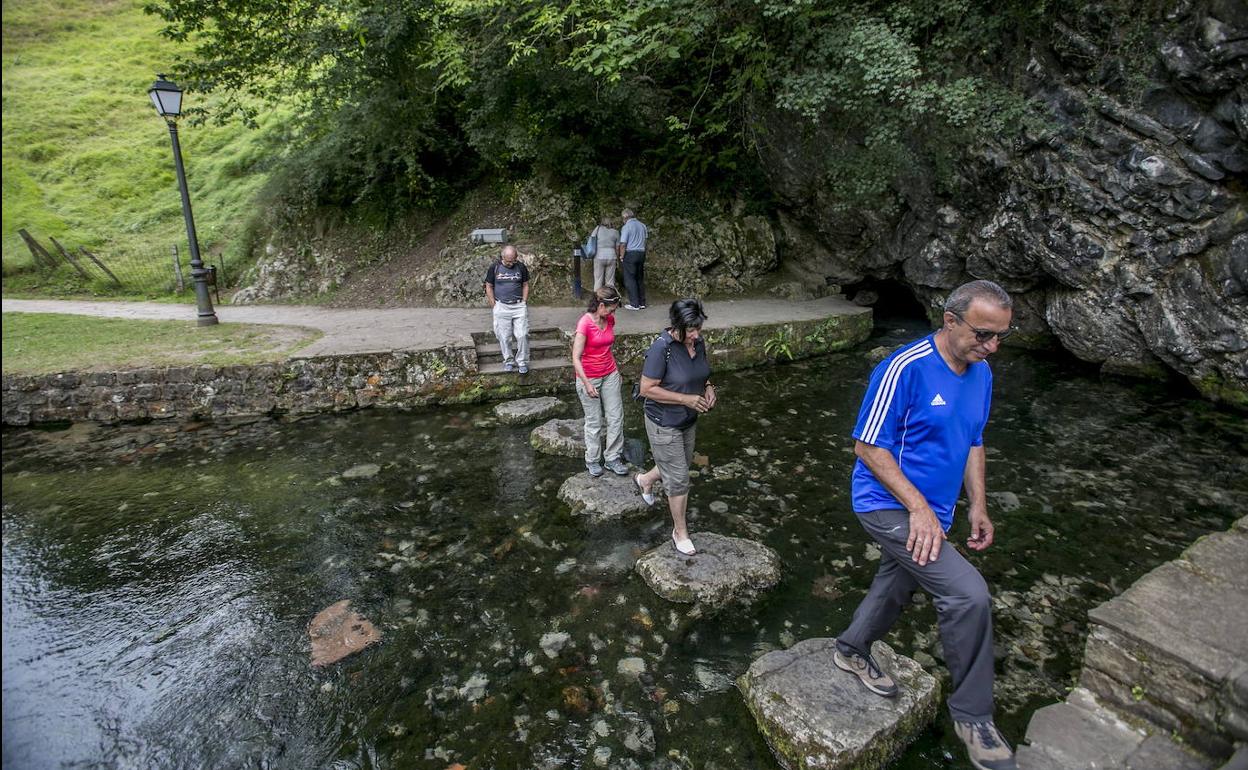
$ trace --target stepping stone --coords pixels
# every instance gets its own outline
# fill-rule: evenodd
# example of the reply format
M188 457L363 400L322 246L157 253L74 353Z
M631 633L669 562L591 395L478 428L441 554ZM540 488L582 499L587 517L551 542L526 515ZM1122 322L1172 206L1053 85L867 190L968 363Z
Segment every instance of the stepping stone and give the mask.
M308 630L311 641L311 661L314 668L332 664L381 640L381 632L367 619L350 609L350 600L341 600L318 613L309 624Z
M550 417L562 411L565 405L560 399L550 396L517 400L496 405L493 412L502 423L509 425L520 425Z
M553 455L565 456L579 459L584 457L584 419L552 419L534 429L530 435L530 444L538 451Z
M585 516L594 521L609 521L636 514L651 514L657 516L668 516L668 510L661 500L662 482L656 482L652 487L657 499L653 506L646 505L633 478L635 470L631 468L628 476L617 476L609 471L597 479L582 471L567 479L558 491L558 498L570 506L574 514Z
M901 691L896 698L883 698L868 691L856 677L837 668L833 662L834 638L814 638L801 641L789 649L772 651L755 660L736 682L759 728L781 766L789 770L832 770L851 767L866 770L882 768L904 751L935 717L939 695L939 682L911 659L898 655L885 643L875 642L871 654L897 683Z
M341 475L343 479L350 479L371 478L379 473L381 468L379 464L373 463L366 463L353 466L344 471Z
M646 553L637 561L636 570L651 588L661 597L677 603L693 603L709 609L719 609L729 605L749 605L778 583L781 577L780 558L775 551L758 542L706 532L695 532L690 534L698 553L690 556L679 553L669 539L662 545Z

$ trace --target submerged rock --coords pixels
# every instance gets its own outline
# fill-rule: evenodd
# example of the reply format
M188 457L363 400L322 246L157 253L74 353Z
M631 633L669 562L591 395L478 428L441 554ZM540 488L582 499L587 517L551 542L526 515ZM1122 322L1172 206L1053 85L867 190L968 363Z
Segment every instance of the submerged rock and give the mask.
M781 575L780 558L772 549L754 541L702 532L692 534L698 552L690 557L679 553L670 541L644 554L637 562L636 570L657 594L671 601L683 603L694 603L711 608L719 608L732 604L752 604L764 592L778 583Z
M342 478L347 479L370 478L377 475L380 471L380 465L375 463L366 463L353 466L344 471L341 475Z
M547 454L580 458L584 457L584 421L580 419L552 419L534 429L530 435L530 443L536 450Z
M379 641L383 635L370 621L350 609L350 600L342 600L321 611L311 621L308 629L312 647L311 656L312 665L317 667L332 664Z
M894 679L901 690L896 698L882 698L866 690L856 677L834 666L834 638L814 638L801 641L787 650L772 651L755 660L737 682L748 707L777 760L786 769L880 768L899 755L935 716L939 692L939 682L911 659L895 654L888 645L877 641L871 650L874 657Z
M641 514L653 510L656 516L667 515L656 500L655 506L649 506L644 502L631 474L627 476L617 476L609 472L598 478L591 477L583 471L567 479L558 491L558 498L569 505L575 514L583 515L597 521L611 520L634 514ZM662 490L661 482L656 482L652 490L658 497Z
M495 406L494 413L501 422L508 425L519 425L550 417L562 411L565 405L560 399L552 396L523 399L499 404Z

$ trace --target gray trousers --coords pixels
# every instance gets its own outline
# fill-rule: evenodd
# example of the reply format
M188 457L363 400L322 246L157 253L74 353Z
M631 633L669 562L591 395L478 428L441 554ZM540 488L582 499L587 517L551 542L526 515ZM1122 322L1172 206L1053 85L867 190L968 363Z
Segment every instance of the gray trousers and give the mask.
M594 292L605 285L615 288L616 262L615 258L608 260L595 259L593 263L594 267Z
M992 635L991 601L986 582L976 569L947 541L943 543L937 560L920 567L905 548L909 532L909 514L903 510L879 510L857 514L861 525L882 548L879 568L867 595L857 609L849 628L837 637L840 641L861 651L870 650L871 644L889 631L916 588L921 588L932 597L936 608L945 662L951 674L952 691L948 699L948 709L955 721L976 722L992 720L994 711L993 696L994 670Z
M621 459L624 445L623 429L624 411L621 392L621 377L618 370L600 378L588 378L598 392L598 398L591 398L587 395L582 382L577 378L576 390L584 411L584 430L585 460L586 464L599 462L603 459L602 438L605 423L606 443L605 458L608 462Z

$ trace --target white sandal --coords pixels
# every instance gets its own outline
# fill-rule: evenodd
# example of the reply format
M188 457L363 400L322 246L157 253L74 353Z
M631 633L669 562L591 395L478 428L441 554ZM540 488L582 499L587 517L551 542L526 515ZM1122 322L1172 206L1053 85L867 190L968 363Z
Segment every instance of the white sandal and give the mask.
M692 555L696 554L696 550L690 538L687 538L679 540L676 539L675 531L673 529L672 539L677 551L685 555Z
M640 480L641 474L635 474L634 479L635 483L640 490L643 501L648 505L653 505L656 498L652 492L646 492Z

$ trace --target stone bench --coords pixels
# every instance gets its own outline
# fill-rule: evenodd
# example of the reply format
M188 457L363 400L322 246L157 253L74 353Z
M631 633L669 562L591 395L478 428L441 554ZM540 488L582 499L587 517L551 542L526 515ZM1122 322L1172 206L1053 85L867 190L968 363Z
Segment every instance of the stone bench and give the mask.
M788 770L836 770L843 768L870 770L882 767L901 754L934 718L941 691L937 680L911 659L898 655L882 641L873 644L872 655L897 683L901 691L896 698L883 698L865 689L857 677L836 667L833 658L835 639L814 638L801 641L789 649L772 651L755 660L737 682L747 706L780 765Z
M776 585L781 577L781 560L774 550L754 541L706 532L690 533L698 552L693 555L680 554L669 538L660 546L647 552L637 561L636 570L656 594L667 600L679 603L693 603L702 611L717 610L730 605L743 606L753 604L763 593Z

